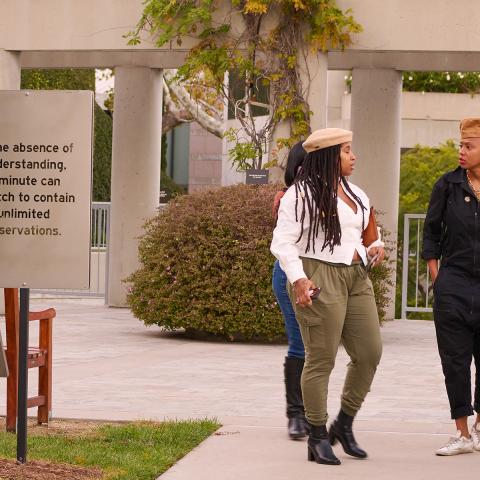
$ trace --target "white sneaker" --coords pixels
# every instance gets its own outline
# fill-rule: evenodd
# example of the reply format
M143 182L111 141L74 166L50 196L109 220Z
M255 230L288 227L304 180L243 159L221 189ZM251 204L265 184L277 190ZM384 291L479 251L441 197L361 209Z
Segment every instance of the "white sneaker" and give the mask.
M480 424L478 423L472 427L471 433L471 437L473 442L473 447L476 451L480 451Z
M456 437L451 437L450 441L443 447L435 451L436 455L444 456L448 456L466 453L473 453L473 442L472 438L468 439L462 436L460 431L457 431Z

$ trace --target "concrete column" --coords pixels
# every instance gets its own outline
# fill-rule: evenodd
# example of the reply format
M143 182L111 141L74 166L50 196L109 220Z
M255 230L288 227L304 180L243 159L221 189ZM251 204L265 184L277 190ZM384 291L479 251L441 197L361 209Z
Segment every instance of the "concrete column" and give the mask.
M19 90L20 88L21 71L20 62L20 52L11 52L0 49L0 90Z
M146 219L156 214L159 202L160 188L161 137L162 115L162 70L141 67L116 67L115 72L115 100L113 125L111 215L109 245L109 261L107 305L112 306L126 306L127 287L122 281L139 268L138 255L138 238L143 232L143 225Z
M328 61L326 53L316 52L312 52L312 48L306 47L299 53L298 64L298 70L302 84L302 88L305 98L309 105L311 111L313 112L310 119L310 126L312 131L325 128L327 127L328 80Z
M20 88L21 71L20 62L20 52L11 52L0 49L0 90L19 90ZM3 289L0 289L0 315L5 313Z
M310 123L311 131L326 128L327 124L328 80L328 60L326 54L319 52L312 52L308 45L298 51L297 68L301 82L303 95L309 106L311 112ZM282 181L288 153L285 148L279 153L278 166L270 169L270 181ZM276 149L276 139L287 137L291 135L289 122L281 122L277 127L271 142L271 149Z
M392 261L396 258L396 249L398 212L401 140L400 136L402 79L400 72L389 69L353 69L351 121L353 133L353 150L357 156L357 166L352 181L365 190L376 210L383 212L378 218L390 235L389 241L394 249L392 255ZM392 302L391 309L387 312L389 319L394 317L394 308L395 288L391 291Z
M287 162L288 153L288 149L277 150L277 139L282 138L287 138L291 135L289 122L283 121L276 126L270 145L270 154L274 149L277 153L277 166L269 168L269 182L274 183L280 183L284 182L284 175Z
M346 78L352 73L349 71L334 70L336 71L328 71L328 100L327 127L334 127L350 129L349 123L343 121L342 116L342 106L343 100L348 88L346 82Z

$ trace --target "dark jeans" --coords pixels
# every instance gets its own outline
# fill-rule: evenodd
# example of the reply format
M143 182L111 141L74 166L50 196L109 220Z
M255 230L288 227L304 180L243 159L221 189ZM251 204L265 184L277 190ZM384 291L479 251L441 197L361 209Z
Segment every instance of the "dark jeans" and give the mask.
M286 289L287 278L278 261L274 263L272 278L272 287L283 316L285 324L286 333L288 341L288 352L286 356L304 359L305 355L303 342L298 324L296 319L295 314Z
M474 410L480 413L480 279L472 276L454 267L449 266L440 268L439 274L434 285L434 318L439 352L441 360L450 407L452 419L473 415ZM475 361L476 375L473 409L472 404L471 370L472 357Z

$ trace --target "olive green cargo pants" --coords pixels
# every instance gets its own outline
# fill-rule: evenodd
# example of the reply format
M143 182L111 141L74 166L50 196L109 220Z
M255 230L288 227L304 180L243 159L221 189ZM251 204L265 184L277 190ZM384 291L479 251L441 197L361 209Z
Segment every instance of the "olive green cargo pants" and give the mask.
M302 258L305 274L322 290L317 300L313 300L312 307L301 307L295 304L292 285L288 288L305 347L305 363L302 376L302 389L306 415L309 422L314 425L323 425L327 423L327 398L329 377L334 366L339 345L341 341L351 360L349 364L341 398L341 408L348 415L355 416L370 389L382 352L382 347L378 317L372 284L362 265L358 263L349 266L342 264L332 264L312 259Z

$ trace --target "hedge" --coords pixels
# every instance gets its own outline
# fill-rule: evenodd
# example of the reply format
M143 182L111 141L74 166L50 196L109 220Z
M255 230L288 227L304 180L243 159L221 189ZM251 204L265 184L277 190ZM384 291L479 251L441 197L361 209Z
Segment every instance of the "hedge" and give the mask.
M111 185L111 169L112 147L112 139L113 125L112 118L95 102L94 117L94 153L93 176L93 201L101 201L106 202L110 201Z

